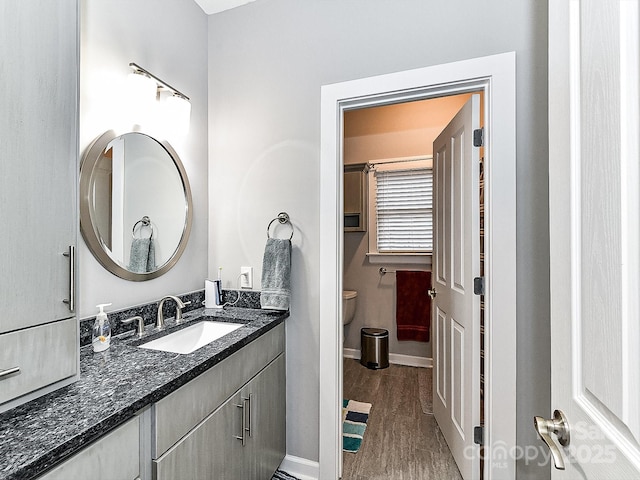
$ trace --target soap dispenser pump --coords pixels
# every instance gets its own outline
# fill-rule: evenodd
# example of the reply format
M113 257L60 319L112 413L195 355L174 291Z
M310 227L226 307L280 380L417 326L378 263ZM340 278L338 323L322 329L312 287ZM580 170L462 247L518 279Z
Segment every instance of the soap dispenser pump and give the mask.
M92 344L94 352L100 352L106 350L110 347L111 333L111 326L106 313L104 312L103 308L112 304L110 303L106 304L101 304L96 307L100 309L96 317L92 333Z

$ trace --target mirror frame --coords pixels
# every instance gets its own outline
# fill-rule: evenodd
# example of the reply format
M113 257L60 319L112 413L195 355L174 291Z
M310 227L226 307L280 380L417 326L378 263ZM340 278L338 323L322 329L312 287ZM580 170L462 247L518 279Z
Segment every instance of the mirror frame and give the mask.
M80 229L83 237L89 249L93 255L104 268L113 274L126 280L135 281L144 281L156 278L168 272L177 262L186 248L191 230L193 215L193 207L191 190L186 171L177 153L168 142L159 140L141 131L130 131L117 135L114 130L109 130L97 138L87 149L83 157L80 170ZM92 181L94 170L110 142L120 136L130 133L135 133L147 136L161 145L171 158L181 178L185 197L185 222L180 242L170 258L156 270L146 273L139 273L131 272L111 258L92 221L90 200Z

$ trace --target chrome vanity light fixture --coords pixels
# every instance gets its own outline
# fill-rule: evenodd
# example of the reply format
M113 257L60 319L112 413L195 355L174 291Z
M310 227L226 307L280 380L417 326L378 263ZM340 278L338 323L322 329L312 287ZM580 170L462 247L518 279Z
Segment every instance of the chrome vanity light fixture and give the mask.
M133 71L127 79L128 91L131 101L130 106L136 110L132 115L133 123L141 125L147 122L157 121L158 117L163 121L160 128L166 132L168 136L182 137L188 133L190 121L191 105L188 97L184 94L138 65L132 61L129 65Z
M133 74L137 74L152 79L156 82L158 90L165 89L171 92L175 96L179 97L188 102L190 98L185 95L165 82L149 72L135 63L132 62L128 65L133 69Z

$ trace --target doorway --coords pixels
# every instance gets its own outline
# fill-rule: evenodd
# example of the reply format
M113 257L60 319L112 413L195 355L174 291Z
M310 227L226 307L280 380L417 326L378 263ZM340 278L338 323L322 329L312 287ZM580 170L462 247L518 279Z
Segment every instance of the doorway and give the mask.
M482 379L480 302L474 300L476 321L462 332L469 344L465 357L474 365L463 373L465 377L476 376L462 391L442 368L438 369L438 397L432 398L432 366L450 363L444 354L458 359L453 350L443 348L451 334L442 322L436 326L436 316L431 317L430 335L399 341L395 322L400 284L395 279L405 271L431 271L432 281L420 273L425 285L416 294L418 303L432 285L441 288L433 277L436 260L430 246L440 237L432 228L437 217L428 215L421 209L436 208L423 196L428 192L437 192L441 175L436 175L432 161L434 142L472 97L471 93L460 94L346 111L343 120L345 220L343 285L346 291L354 291L356 304L354 319L344 327L343 397L374 404L364 441L357 453L343 453L343 478L348 480L377 475L392 478L460 478L447 443L456 442L455 458L461 468L480 470L477 455L467 461L461 452L474 448L472 434L465 440L458 440L457 427L448 417L455 418L453 404L460 404L463 392L467 392L465 422L459 429L472 431L480 422ZM379 253L379 228L377 223L378 175L410 175L408 183L394 186L394 202L424 201L410 222L411 233L405 236L402 226L393 236L393 253ZM368 370L352 359L360 359L360 332L363 327L383 328L388 331L390 369ZM353 229L347 221L353 208L352 196L359 197L362 190L368 198L363 211L366 228ZM346 181L353 168L359 171L365 165L365 187ZM482 146L475 148L476 162L469 158L463 161L479 174ZM451 409L449 413L439 412L440 419L434 417L433 403L437 398L440 409ZM480 238L479 225L474 230L467 226L464 231L476 237L475 246ZM481 259L476 251L476 258L465 254L479 272ZM461 398L442 404L444 396L456 395ZM482 100L476 112L477 122L482 116ZM397 188L409 188L400 198ZM478 218L482 210L477 206L472 209ZM385 233L391 224L397 225L394 220L382 227ZM343 308L353 312L353 301ZM479 199L479 184L472 195ZM428 318L425 309L420 318ZM473 315L468 315L467 323L471 323ZM438 462L431 461L437 452ZM438 157L442 160L443 152L439 150ZM411 463L401 460L412 457ZM450 393L442 391L444 385Z
M485 170L485 231L486 247L485 342L487 346L485 377L490 388L485 393L485 420L488 427L485 433L485 478L514 478L516 461L507 454L515 445L515 235L515 54L509 53L326 86L322 87L321 114L321 200L320 282L322 299L319 316L324 319L320 326L320 413L319 478L336 479L341 476L342 454L341 442L342 362L342 267L343 263L342 198L342 133L344 112L352 109L391 104L483 90L486 100L484 124L491 128L486 137L486 154L492 160Z

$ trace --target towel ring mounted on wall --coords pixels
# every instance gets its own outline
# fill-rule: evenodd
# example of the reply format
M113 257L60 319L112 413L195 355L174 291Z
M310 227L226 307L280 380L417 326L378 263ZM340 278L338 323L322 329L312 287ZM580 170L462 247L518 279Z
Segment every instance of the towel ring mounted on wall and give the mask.
M132 229L132 237L136 239L135 235L136 227L140 224L141 224L139 232L141 231L143 227L149 227L151 232L149 238L153 237L154 230L149 217L145 215L146 216L143 216L141 220L137 221L134 225Z
M277 221L281 224L289 224L292 230L291 235L289 239L290 241L292 238L294 233L294 229L289 216L286 212L280 212L277 217L271 220L267 227L267 238L271 238L269 232L270 228L273 223L273 222Z

